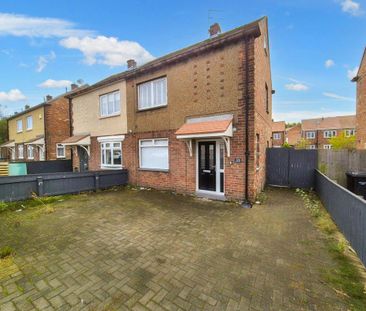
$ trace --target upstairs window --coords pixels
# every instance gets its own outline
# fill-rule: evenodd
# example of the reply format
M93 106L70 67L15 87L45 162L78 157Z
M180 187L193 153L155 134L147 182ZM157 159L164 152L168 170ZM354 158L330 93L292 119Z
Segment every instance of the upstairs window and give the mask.
M350 137L355 135L355 130L353 129L347 129L349 130L345 130L345 135L346 137Z
M17 125L17 131L18 133L23 131L23 124L21 118L19 121L18 119L16 123Z
M324 138L331 138L337 135L337 132L334 130L327 130L329 131L324 131Z
M306 138L309 139L315 139L315 132L313 131L308 131L310 132L306 132Z
M138 85L138 110L144 110L153 108L158 107L167 106L167 78L165 77L142 83Z
M101 117L105 117L112 116L120 114L120 105L121 107L120 100L120 93L119 91L115 91L107 94L101 95L99 99L100 101L100 113Z
M26 129L28 130L32 130L33 126L33 120L32 116L28 116L26 119Z
M280 134L282 133L274 133L273 135L273 139L276 140L280 140L282 135Z

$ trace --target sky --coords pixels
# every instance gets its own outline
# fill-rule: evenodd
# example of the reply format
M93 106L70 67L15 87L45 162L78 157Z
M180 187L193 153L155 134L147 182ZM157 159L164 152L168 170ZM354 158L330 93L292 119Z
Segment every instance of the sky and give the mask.
M126 59L133 58L140 64L208 38L208 25L218 22L224 32L264 16L268 16L273 89L277 90L273 98L273 119L292 122L307 118L354 114L356 85L350 81L357 72L366 43L366 0L227 0L223 1L211 0L160 1L156 0L119 1L81 0L76 1L0 0L0 102L2 114L6 116L22 110L26 104L31 106L41 103L47 94L55 96L61 94L75 81L92 84L108 76L126 70Z

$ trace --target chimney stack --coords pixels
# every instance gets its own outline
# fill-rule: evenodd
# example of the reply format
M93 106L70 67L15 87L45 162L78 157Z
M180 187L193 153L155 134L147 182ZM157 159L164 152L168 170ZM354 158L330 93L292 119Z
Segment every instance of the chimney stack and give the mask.
M72 91L78 88L78 85L74 83L71 84L71 89Z
M210 26L209 31L210 37L214 37L221 33L221 28L219 24L218 23L214 23L214 24Z
M46 98L47 103L48 101L52 100L53 97L51 95L47 95Z
M135 60L134 59L130 59L128 60L127 61L127 65L128 69L132 69L136 68L137 64Z

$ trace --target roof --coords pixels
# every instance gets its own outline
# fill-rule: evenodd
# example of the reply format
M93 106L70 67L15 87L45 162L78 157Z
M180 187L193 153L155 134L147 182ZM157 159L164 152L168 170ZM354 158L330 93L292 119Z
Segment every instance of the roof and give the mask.
M225 132L229 127L232 122L231 118L226 120L218 120L199 122L190 123L186 123L177 130L175 134L178 135L204 134L221 133Z
M9 140L11 141L4 142L4 143L0 145L0 147L15 147L15 140Z
M36 142L43 144L42 143L44 144L44 135L39 135L37 136L36 137L29 140L24 143L26 144L30 144ZM39 140L43 140L43 142L41 141Z
M292 145L296 145L301 139L301 124L297 124L297 125L287 129L286 134L288 144Z
M90 135L89 134L86 134L82 135L75 135L68 138L61 142L61 144L72 145L76 145L82 143L80 142L84 142L84 139L90 137Z
M286 128L286 124L285 121L279 121L277 122L272 122L272 132L284 132Z
M147 71L149 70L158 68L164 65L179 61L208 50L239 39L245 36L251 35L257 37L261 35L259 24L262 21L267 21L267 17L263 17L250 23L220 34L185 48L176 51L161 57L160 57L134 69L130 69L108 77L82 90L78 91L68 97L76 97L82 94L86 93L103 86L117 82Z
M351 115L347 116L339 116L333 117L321 118L302 120L302 131L315 130L339 129L350 129L355 128L356 124L356 116L354 115Z
M363 55L361 59L360 65L358 71L357 75L352 79L352 82L355 82L360 78L361 70L363 63L366 62L366 47L365 47ZM366 67L366 64L365 65Z
M81 86L76 89L69 91L57 96L46 102L41 103L37 105L31 107L21 112L15 114L7 118L7 120L10 120L18 117L22 115L26 114L39 108L43 107L47 105L50 105L61 98L66 97L82 89L84 89L90 85L85 85Z

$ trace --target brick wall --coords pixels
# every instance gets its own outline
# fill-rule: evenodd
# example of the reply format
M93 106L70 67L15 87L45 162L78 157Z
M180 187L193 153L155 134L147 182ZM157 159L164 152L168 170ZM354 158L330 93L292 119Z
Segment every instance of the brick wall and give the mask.
M56 151L56 144L61 142L70 136L70 129L69 106L68 98L62 97L51 102L50 105L45 106L45 128L46 160L57 160ZM71 155L69 148L66 148L66 158L69 159Z
M272 146L275 147L282 147L285 142L285 133L283 132L273 132L272 135ZM279 134L281 135L280 139L275 139L275 134Z
M358 75L359 77L357 83L357 104L356 125L356 133L357 149L366 149L366 49L360 68Z

